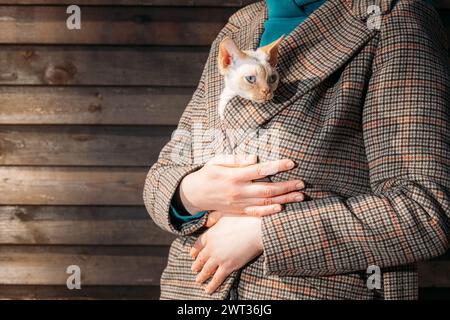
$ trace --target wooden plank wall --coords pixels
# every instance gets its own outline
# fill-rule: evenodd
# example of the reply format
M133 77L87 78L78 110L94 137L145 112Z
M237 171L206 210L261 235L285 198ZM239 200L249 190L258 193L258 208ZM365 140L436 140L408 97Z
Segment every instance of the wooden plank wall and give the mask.
M0 298L157 298L160 273L164 267L171 236L159 230L151 221L143 206L141 193L146 172L169 137L198 80L210 44L229 16L240 7L253 1L233 0L0 0L0 205ZM421 265L422 298L450 297L450 260L448 256ZM82 30L70 31L65 28L66 8L70 4L82 5ZM82 290L68 290L65 286L67 265L80 265L82 272ZM450 30L450 0L437 2L443 18Z

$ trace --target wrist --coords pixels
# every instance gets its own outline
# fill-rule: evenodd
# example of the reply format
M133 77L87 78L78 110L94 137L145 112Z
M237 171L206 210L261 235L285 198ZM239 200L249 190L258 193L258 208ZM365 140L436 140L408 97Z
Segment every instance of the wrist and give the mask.
M254 230L256 231L256 235L255 244L260 254L263 252L263 242L262 223L262 218L258 217L252 217L254 220L255 225Z
M259 233L258 242L258 247L260 251L260 253L262 253L264 248L263 244L263 240L262 223L262 218L258 218L258 235Z
M197 203L195 195L195 172L186 176L181 182L179 188L179 192L180 200L185 209L192 215L197 213L203 211Z

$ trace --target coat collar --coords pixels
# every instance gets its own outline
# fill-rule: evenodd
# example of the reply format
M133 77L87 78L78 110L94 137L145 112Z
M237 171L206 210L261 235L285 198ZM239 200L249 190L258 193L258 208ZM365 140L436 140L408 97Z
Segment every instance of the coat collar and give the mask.
M214 123L219 122L223 132L247 131L258 128L311 89L317 86L346 63L370 39L375 35L377 31L369 29L364 21L353 15L350 0L328 0L317 9L301 24L285 38L279 48L279 60L278 69L281 79L275 98L271 101L263 104L258 104L239 97L233 98L228 104L225 111L225 119L221 122L216 116ZM268 15L265 2L260 2L256 8L257 12L250 20L238 29L231 35L241 48L251 49L255 50L258 46L264 29L264 23ZM236 137L234 149L244 140L246 136ZM212 100L219 102L219 96Z

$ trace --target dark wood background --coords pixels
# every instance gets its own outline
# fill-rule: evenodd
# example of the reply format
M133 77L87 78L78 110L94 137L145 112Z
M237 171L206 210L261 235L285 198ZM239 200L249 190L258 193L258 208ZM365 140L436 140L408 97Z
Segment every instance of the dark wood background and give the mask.
M164 267L171 236L159 230L149 218L143 205L141 194L145 175L169 137L193 91L208 53L208 47L229 16L240 7L253 1L227 0L0 0L0 268L0 298L158 298L160 273ZM421 264L420 275L421 297L427 299L450 296L450 259L448 255L432 262ZM71 31L65 28L66 8L70 4L82 5L82 30ZM66 267L75 264L82 268L82 290L69 291L66 287ZM450 0L435 2L450 33Z

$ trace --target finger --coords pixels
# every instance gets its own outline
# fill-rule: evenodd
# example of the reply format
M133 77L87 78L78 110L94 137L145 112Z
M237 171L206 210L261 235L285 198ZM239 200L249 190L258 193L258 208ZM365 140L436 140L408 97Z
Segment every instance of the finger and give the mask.
M222 218L223 214L222 212L218 211L212 211L214 212L210 212L207 219L206 226L208 228L212 227L214 225Z
M256 217L260 217L269 215L277 213L278 213L284 208L279 204L275 204L277 205L263 206L251 206L244 209L244 214L250 216Z
M244 209L244 213L249 216L253 216L260 217L277 213L282 210L282 204L300 202L304 201L305 197L303 193L294 192L289 194L267 199L255 199L255 202L259 203L259 204L252 206L247 207ZM268 205L268 202L273 203Z
M250 204L249 207L251 206L260 207L268 207L272 206L276 204L280 204L293 203L300 202L304 201L305 197L304 193L298 192L292 192L290 193L270 198L261 198L247 199L246 201Z
M196 259L201 250L205 247L206 243L206 235L204 234L202 234L197 240L194 244L190 251L190 256L194 259Z
M209 161L206 163L208 164L225 166L230 167L237 167L246 166L254 164L256 164L257 160L257 156L255 155L247 155L241 154L243 155L227 154L221 154L223 155L218 155L213 158Z
M209 253L208 253L204 250L202 250L197 256L191 267L191 270L194 272L200 272L205 264L208 260L210 258Z
M303 193L299 192L292 192L290 193L271 198L270 201L274 204L281 204L292 203L301 202L305 200L305 196ZM260 202L264 203L267 203L267 199L264 199Z
M205 226L209 228L215 225L221 219L225 217L231 217L229 216L236 217L242 216L242 209L240 209L233 212L229 212L223 213L225 212L214 211L214 214L209 216L208 215L208 219ZM210 218L211 216L211 220L209 220Z
M196 280L197 283L201 284L203 283L211 277L213 276L218 267L218 263L212 258L210 258L205 264L202 269L201 272L197 275Z
M270 198L281 195L287 194L290 192L296 191L304 189L305 185L302 180L291 180L293 181L273 182L257 182L251 183L245 187L242 191L242 196L249 198ZM267 203L268 205L273 203Z
M219 266L219 267L216 271L212 279L208 284L205 289L206 293L210 294L214 293L225 280L231 272L221 266Z
M284 159L282 160L270 161L265 163L255 164L245 167L238 169L241 171L240 176L243 181L250 181L263 178L268 176L273 175L279 172L290 170L294 168L296 164L292 160L288 159Z

